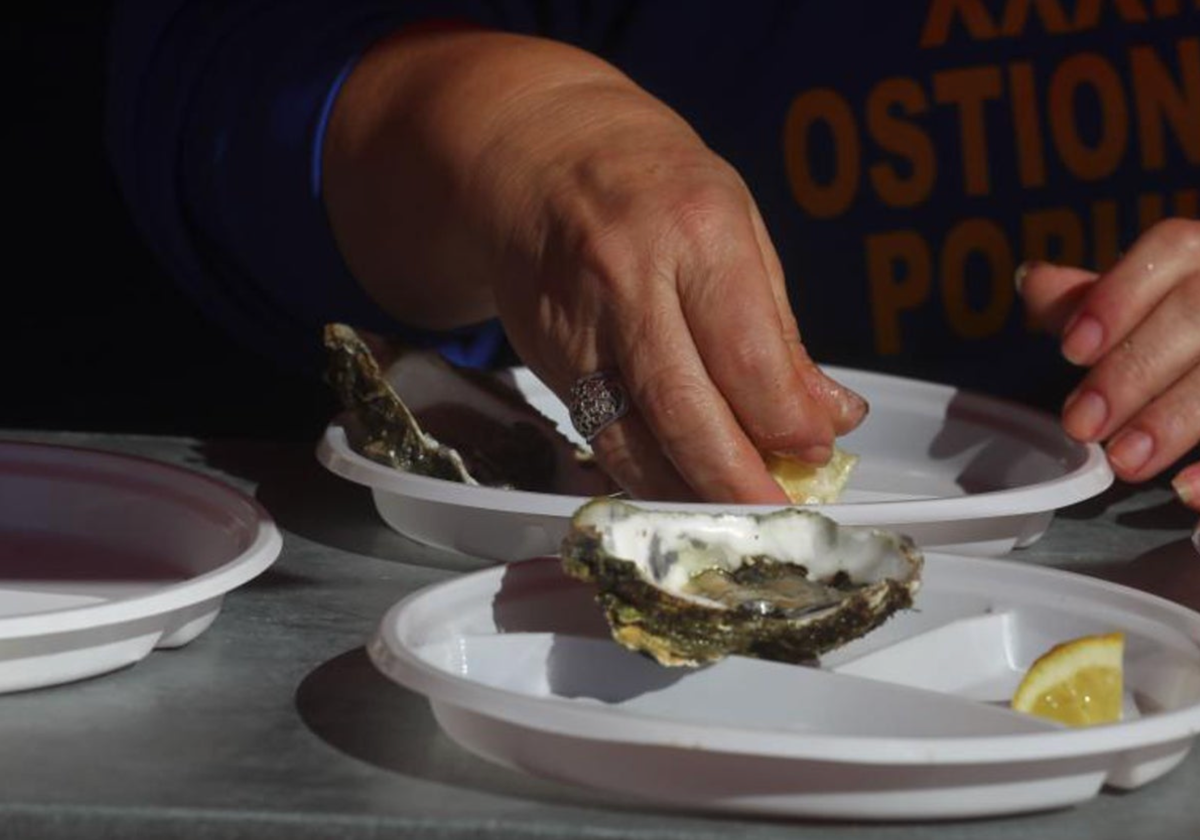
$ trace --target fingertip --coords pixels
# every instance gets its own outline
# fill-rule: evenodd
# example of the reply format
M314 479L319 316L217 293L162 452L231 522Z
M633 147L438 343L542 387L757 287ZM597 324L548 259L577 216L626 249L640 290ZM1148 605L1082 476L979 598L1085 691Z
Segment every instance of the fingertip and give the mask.
M833 379L815 365L810 369L816 374L805 376L805 382L809 393L829 415L834 435L843 435L856 428L865 420L870 410L869 402L860 394Z
M827 464L832 457L833 453L833 446L824 444L815 444L784 454L806 463L819 466Z
M1040 260L1030 260L1021 264L1014 274L1014 285L1026 308L1032 324L1053 333L1059 333L1076 312L1084 297L1097 278L1096 273L1081 269L1062 266Z
M1200 462L1189 466L1179 472L1172 481L1172 487L1178 499L1186 506L1194 510L1200 511ZM1198 538L1194 534L1193 539Z
M1022 295L1026 278L1031 271L1040 263L1035 260L1026 260L1016 267L1013 278L1014 287L1018 295Z
M800 429L784 438L777 437L772 439L761 438L752 440L759 452L769 452L816 465L826 464L832 456L836 433L828 416L805 411L804 424Z
M1110 414L1109 403L1101 393L1085 384L1074 391L1065 401L1062 412L1062 425L1065 432L1074 439L1081 442L1092 442L1098 440L1104 427L1108 421Z
M858 427L866 418L870 411L870 404L862 395L844 386L838 384L835 396L835 430L837 434L844 434Z
M696 447L697 437L656 434L641 413L635 409L603 430L593 441L593 447L602 466L633 498L644 501L731 504L787 505L789 501L787 494L770 473L752 441L739 435L732 440Z
M761 492L756 492L753 496L738 500L740 503L768 505L790 505L791 501L783 487L772 477L768 473L769 484L764 484Z
M1106 450L1110 463L1118 474L1125 480L1135 480L1151 461L1155 451L1155 442L1153 437L1146 432L1135 428L1128 428L1121 431L1108 443Z

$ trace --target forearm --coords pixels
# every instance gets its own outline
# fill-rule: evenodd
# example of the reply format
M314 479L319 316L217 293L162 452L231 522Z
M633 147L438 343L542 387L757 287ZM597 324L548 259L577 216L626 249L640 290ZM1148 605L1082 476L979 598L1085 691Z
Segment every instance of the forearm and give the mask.
M344 72L368 46L406 22L372 0L215 3L198 0L117 3L111 37L106 131L113 166L134 221L168 273L205 313L248 344L286 366L320 369L320 325L332 319L382 331L394 327L352 280L333 241L314 175L326 108Z
M573 144L584 142L590 132L653 112L653 119L683 124L617 70L588 53L554 41L479 29L424 28L388 37L365 54L339 93L325 139L323 195L337 242L350 269L367 293L396 319L416 327L443 329L476 322L496 315L493 287L512 248L527 255L540 249L548 219L546 196L573 176L555 170L571 166Z

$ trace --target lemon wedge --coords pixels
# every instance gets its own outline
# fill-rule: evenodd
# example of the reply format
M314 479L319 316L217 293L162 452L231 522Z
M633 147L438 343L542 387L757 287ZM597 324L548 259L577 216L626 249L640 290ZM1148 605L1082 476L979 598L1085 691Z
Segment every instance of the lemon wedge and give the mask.
M764 457L768 470L784 490L792 504L829 504L838 500L859 457L834 446L833 455L825 465L813 465L779 455L768 454Z
M1055 646L1036 660L1026 673L1011 701L1014 710L1049 719L1071 726L1085 726L1119 721L1122 715L1124 634L1114 633L1084 636Z

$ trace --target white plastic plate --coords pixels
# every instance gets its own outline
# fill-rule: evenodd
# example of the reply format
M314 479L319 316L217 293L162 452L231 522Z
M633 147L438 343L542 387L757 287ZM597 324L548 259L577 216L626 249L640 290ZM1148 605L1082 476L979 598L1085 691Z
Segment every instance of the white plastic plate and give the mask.
M225 594L265 570L279 555L282 538L268 513L254 501L231 487L188 470L146 459L72 447L0 441L0 692L30 689L99 675L139 661L155 648L179 647L193 640L215 620Z
M565 577L556 558L542 558L486 569L411 595L388 611L368 649L383 674L428 698L441 728L461 746L489 760L530 773L674 806L709 810L842 819L933 819L991 816L1073 805L1096 795L1103 785L1134 789L1168 772L1184 758L1200 728L1200 615L1171 602L1081 575L999 560L930 554L915 609L897 615L877 631L828 656L819 669L733 657L701 670L666 669L613 643L589 587ZM1125 718L1121 723L1070 730L1008 710L1007 701L1030 663L1052 645L1082 635L1117 630L1126 633Z
M1113 475L1099 446L1080 444L1065 436L1055 418L1023 406L935 384L867 372L828 368L831 375L868 398L872 411L861 427L842 439L841 446L861 457L841 501L817 508L840 523L869 525L903 531L925 548L975 555L997 556L1038 539L1048 526L1055 510L1097 495L1112 483ZM336 421L327 428L318 448L318 459L335 474L371 488L379 514L392 528L419 542L483 558L504 561L556 553L572 513L585 501L581 497L476 487L406 473L363 458L349 447L343 428ZM525 368L511 371L514 383L538 409L571 435L565 406ZM655 504L659 507L712 512L716 506L693 504ZM737 512L766 511L764 506L724 506Z

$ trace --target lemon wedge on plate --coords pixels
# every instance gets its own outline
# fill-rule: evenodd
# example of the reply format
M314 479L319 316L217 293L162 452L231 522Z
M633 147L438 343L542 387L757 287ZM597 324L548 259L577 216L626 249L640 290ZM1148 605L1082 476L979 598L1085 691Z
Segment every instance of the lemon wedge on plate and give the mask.
M812 465L777 454L765 454L764 460L771 474L784 490L792 504L798 505L817 504L829 504L837 501L847 483L851 473L860 458L856 455L845 451L835 446L830 460L825 465Z
M1122 715L1124 634L1115 632L1077 638L1055 646L1036 660L1026 673L1011 701L1011 707L1017 711L1049 719L1071 726L1086 726L1119 721Z

